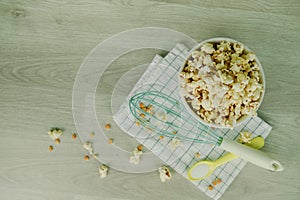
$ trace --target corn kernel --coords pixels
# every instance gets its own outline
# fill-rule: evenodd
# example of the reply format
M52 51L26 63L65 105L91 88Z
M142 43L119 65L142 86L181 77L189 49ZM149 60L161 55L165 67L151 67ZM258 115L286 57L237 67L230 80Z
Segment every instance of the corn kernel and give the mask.
M73 133L72 135L72 139L75 140L77 137L76 133Z
M138 145L137 148L139 151L142 151L143 147L143 145Z
M54 148L53 147L52 145L49 145L48 149L51 153L52 152Z
M56 138L55 141L56 144L60 144L61 140L58 138Z
M214 180L212 183L214 186L218 184L217 180Z
M111 129L111 125L110 124L106 124L105 127L106 130L110 130Z
M140 108L144 108L145 107L144 103L140 102L139 106Z

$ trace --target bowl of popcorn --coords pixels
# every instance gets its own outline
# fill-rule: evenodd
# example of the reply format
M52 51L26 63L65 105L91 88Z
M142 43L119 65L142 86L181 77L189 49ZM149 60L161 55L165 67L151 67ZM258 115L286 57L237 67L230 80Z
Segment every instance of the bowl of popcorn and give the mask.
M190 51L183 65L180 70L179 80L180 86L180 95L185 108L202 123L209 126L219 128L232 128L239 125L250 117L257 115L257 111L263 99L265 90L265 78L262 66L255 54L243 44L235 40L228 38L211 38L200 43Z

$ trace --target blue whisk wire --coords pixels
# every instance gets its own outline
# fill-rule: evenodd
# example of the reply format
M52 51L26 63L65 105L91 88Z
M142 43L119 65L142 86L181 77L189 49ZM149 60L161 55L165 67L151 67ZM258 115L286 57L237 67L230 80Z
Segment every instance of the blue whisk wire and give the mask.
M222 143L223 138L219 136L213 131L209 130L209 127L196 120L190 120L194 117L190 117L189 120L184 119L183 114L190 116L187 111L182 108L180 102L175 98L171 96L165 94L159 91L151 90L150 91L140 92L133 95L129 100L129 105L130 111L136 120L143 126L149 130L153 131L159 135L165 136L169 138L177 138L183 141L191 142L196 143L202 143L218 145ZM148 111L141 107L140 108L140 103L147 104L164 111L166 116L170 116L174 121L169 121L162 119L155 114ZM194 132L190 129L181 124L177 124L179 120L185 120L185 124L186 123L193 126L197 125L197 132ZM174 130L179 130L184 133L192 133L193 137L189 137L181 134L180 136L173 133L170 129ZM156 121L165 125L163 128L154 125L151 121Z

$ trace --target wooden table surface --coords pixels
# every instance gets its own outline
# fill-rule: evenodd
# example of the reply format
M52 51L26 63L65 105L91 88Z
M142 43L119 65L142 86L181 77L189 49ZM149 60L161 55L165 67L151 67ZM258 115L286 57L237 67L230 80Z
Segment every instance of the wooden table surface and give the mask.
M251 199L293 200L300 199L300 153L299 149L300 101L299 67L300 47L300 0L261 0L253 2L245 0L236 1L230 0L195 1L165 0L154 1L136 0L104 0L100 1L92 0L81 1L57 0L38 1L0 0L0 7L0 125L1 129L0 152L0 200L33 199L84 199L91 200L102 199L115 200L132 199L136 200L169 199L210 199L176 172L173 179L165 183L161 183L157 172L142 174L133 174L121 172L111 169L108 178L100 179L97 171L99 163L93 160L87 162L82 159L85 153L79 140L73 141L69 135L76 130L72 113L72 90L76 74L83 60L96 45L107 38L122 31L142 27L162 27L176 30L184 33L198 41L217 36L227 36L241 41L254 50L262 62L265 72L267 84L265 99L258 114L274 128L266 142L264 149L284 164L285 171L278 173L271 173L248 163L221 199ZM114 79L123 75L128 67L149 62L157 52L164 56L166 52L150 49L145 49L127 54L113 63L112 71L107 71L107 77ZM52 127L60 127L64 129L64 134L59 145L53 144L46 132ZM103 95L102 101L110 101L109 91L96 95ZM54 152L48 152L48 147L51 143L54 147Z

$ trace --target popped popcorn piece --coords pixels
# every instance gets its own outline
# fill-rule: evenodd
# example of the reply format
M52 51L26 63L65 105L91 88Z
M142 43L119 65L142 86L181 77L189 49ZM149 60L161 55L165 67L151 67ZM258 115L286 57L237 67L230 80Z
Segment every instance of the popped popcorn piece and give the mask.
M243 46L237 43L234 43L233 46L234 49L237 54L241 54L243 52L244 48Z
M102 179L106 177L108 173L108 167L106 165L103 165L99 166L99 170L98 168L99 173L99 177Z
M214 46L210 43L206 43L202 45L204 46L201 47L201 51L202 51L208 54L211 54L216 50L212 47Z
M242 143L246 143L250 144L252 139L251 136L252 138L252 133L248 132L240 132L239 139L240 142Z
M198 116L206 122L217 124L227 127L232 127L245 115L256 116L256 111L258 108L260 99L264 91L260 73L260 69L256 61L256 56L252 52L248 52L240 43L224 41L213 43L206 43L191 53L191 57L187 60L185 65L180 73L181 81L180 86L183 90L184 96L187 102Z
M196 158L200 158L201 156L201 155L198 151L195 155Z
M210 55L206 55L203 59L203 64L206 66L212 66L214 64Z
M168 145L172 150L174 150L178 147L183 146L183 143L181 142L182 141L177 138L173 138L173 140L172 138Z
M88 142L86 142L82 145L83 147L84 148L88 151L90 155L93 155L94 154L93 150L94 152L92 145L92 143L91 143L87 141Z
M170 180L172 177L171 173L168 167L164 166L163 166L158 169L161 181L164 182L167 180Z
M132 157L131 155L129 160L130 162L131 163L137 165L138 165L141 159L142 154L143 154L142 150L139 150L138 146L137 149L136 147L132 153Z
M63 131L60 129L51 129L53 130L49 130L48 133L50 137L54 140L60 137L61 135L62 137Z

